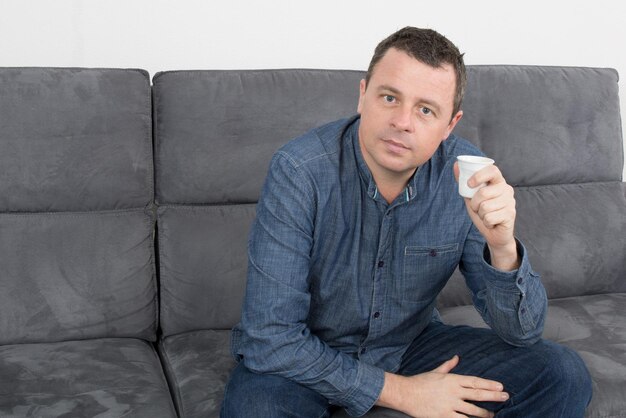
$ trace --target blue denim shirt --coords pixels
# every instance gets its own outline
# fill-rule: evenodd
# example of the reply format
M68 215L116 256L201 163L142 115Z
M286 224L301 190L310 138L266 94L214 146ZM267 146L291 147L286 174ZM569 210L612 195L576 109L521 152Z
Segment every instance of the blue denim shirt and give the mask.
M523 246L517 242L522 261L519 270L502 273L489 265L485 241L470 221L453 174L453 164L457 155L466 154L480 155L480 151L465 140L452 135L442 143L430 160L418 169L403 192L390 204L381 196L361 153L358 140L359 117L327 124L292 141L277 151L271 163L250 235L247 285L241 321L233 330L233 352L251 371L281 375L313 389L354 416L362 415L376 403L384 383L384 371L395 372L399 368L405 350L435 316L436 298L458 264L473 295L474 305L486 322L504 340L514 345L530 344L540 339L546 310L546 295L539 278L531 269Z

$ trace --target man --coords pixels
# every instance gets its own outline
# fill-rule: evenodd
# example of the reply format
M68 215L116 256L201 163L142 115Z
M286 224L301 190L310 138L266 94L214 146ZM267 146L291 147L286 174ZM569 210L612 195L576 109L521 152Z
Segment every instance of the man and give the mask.
M583 362L573 351L541 339L547 304L545 290L529 264L523 245L514 238L515 202L513 191L495 165L477 172L467 183L471 187L486 183L471 200L458 195L456 155L481 153L468 142L450 134L463 115L460 107L466 80L462 56L452 43L434 31L408 27L379 43L359 91L358 116L319 127L281 148L273 158L250 236L248 280L241 322L233 331L233 350L239 362L226 389L222 417L327 417L338 406L359 417L378 404L415 417L491 417L576 417L582 417L591 396L590 378ZM435 299L458 264L465 277L476 306L491 330L448 326L441 322L435 309Z

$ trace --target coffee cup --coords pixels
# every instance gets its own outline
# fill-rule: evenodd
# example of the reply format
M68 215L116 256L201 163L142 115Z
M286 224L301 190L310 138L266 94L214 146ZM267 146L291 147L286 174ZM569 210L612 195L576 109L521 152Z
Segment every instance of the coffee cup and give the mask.
M471 198L473 197L477 190L486 185L485 183L480 184L476 187L472 188L467 185L467 182L473 174L485 167L494 164L494 160L489 158L469 155L462 155L457 157L459 169L459 194L464 197Z

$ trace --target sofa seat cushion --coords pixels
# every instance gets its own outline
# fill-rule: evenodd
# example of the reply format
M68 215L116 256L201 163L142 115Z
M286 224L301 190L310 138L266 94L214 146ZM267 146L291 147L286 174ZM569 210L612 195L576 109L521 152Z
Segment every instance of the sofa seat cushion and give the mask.
M159 345L159 350L169 383L172 390L180 418L201 417L205 418L218 417L223 397L225 387L231 371L236 364L230 353L230 330L204 330L191 332L170 336L161 341Z
M626 374L626 292L602 295L582 296L550 300L548 314L545 325L543 337L574 349L580 354L590 371L593 381L593 397L585 417L603 418L623 416L626 406L626 382L624 378ZM487 327L472 305L441 309L441 315L444 323L482 327Z
M0 347L0 416L17 416L49 417L70 416L75 417L102 416L119 417L123 416L144 417L176 417L168 387L156 352L151 344L143 340L127 338L111 338L50 343L5 345Z

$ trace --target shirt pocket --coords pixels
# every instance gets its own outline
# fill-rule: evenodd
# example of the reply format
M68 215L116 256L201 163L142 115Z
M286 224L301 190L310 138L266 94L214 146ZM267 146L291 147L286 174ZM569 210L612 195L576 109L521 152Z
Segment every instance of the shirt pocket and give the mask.
M404 261L402 278L399 289L400 299L404 301L415 302L421 302L434 300L445 285L447 281L454 271L459 261L459 243L450 243L452 244L417 246L406 246L404 252Z

